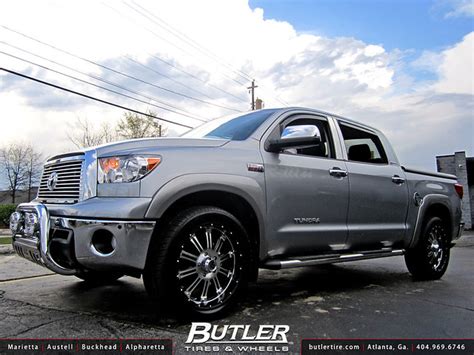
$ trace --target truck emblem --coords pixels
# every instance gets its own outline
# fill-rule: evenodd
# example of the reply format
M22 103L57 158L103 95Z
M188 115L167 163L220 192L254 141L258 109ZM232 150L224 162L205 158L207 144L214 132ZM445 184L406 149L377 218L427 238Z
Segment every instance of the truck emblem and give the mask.
M310 218L294 218L294 223L297 224L319 224L320 222L320 218L318 217L314 217Z
M56 187L58 180L58 173L56 172L52 172L50 176L48 177L47 184L48 190L53 191Z
M264 172L264 166L263 164L253 163L248 163L247 165L248 171L255 172Z

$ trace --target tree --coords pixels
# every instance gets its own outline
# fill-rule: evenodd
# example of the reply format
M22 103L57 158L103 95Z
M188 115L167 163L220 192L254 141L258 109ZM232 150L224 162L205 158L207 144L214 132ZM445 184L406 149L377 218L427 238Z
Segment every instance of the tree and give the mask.
M1 149L0 155L2 172L6 177L11 196L12 196L12 203L15 203L17 191L26 186L29 190L29 199L31 196L31 186L38 180L41 168L40 159L41 155L33 149L32 145L15 143Z
M115 141L117 138L115 133L115 129L111 127L108 123L103 123L99 129L97 129L86 119L77 118L74 127L72 127L74 133L72 134L67 133L69 140L78 148L86 148L99 145L110 142Z
M36 184L40 182L41 173L42 167L42 158L41 153L36 152L31 146L27 155L27 181L28 201L31 201L32 197L31 195L32 187Z
M118 123L116 132L119 137L123 139L141 138L150 137L161 137L166 135L167 131L166 127L159 123L159 121L155 118L145 116L130 112L126 112L123 117ZM156 113L149 111L148 114L154 117L157 117Z

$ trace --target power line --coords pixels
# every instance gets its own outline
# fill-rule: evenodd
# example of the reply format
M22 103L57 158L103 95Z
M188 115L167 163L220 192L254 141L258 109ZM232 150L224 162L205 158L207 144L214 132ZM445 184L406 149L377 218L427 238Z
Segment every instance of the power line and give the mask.
M142 13L139 12L140 14L154 23L158 26L164 29L182 41L190 45L216 62L226 67L246 80L253 80L251 75L241 70L235 68L231 65L227 63L222 59L182 32L178 29L175 28L164 20L134 1L135 0L131 0L134 5L140 8L144 11L149 13L153 18L157 20L155 21ZM270 94L274 99L279 102L286 106L290 105L275 94ZM137 12L137 10L122 0L123 3ZM157 21L163 23L164 25L157 23ZM238 82L242 85L244 84Z
M241 97L239 97L221 88L206 81L195 75L188 72L181 68L176 66L169 62L155 55L145 51L146 54L183 73L207 85L243 102L247 102L247 100ZM144 26L141 22L139 23L134 19L111 6L103 2L101 4L110 9L116 13L120 16L141 27L152 34L154 36L162 40L181 51L187 54L192 56L193 54L179 46L175 43L162 36L161 36L147 27ZM234 79L228 76L223 73L218 73L220 74L228 79L235 81ZM245 85L242 83L236 82L240 86Z
M250 76L244 72L237 69L232 66L203 46L182 32L175 28L164 20L145 8L141 5L132 0L131 2L136 6L148 13L155 19L165 25L162 25L150 19L154 23L163 28L175 36L193 47L202 53L213 59L213 60L226 67L230 70L236 74L240 76L245 80L251 80ZM122 0L123 3L127 4Z
M150 103L148 102L131 96L96 84L76 77L59 71L48 67L11 54L1 51L0 50L0 54L2 54L16 59L41 68L69 78L95 87L112 93L118 95L134 100L138 102L153 106L161 109L181 115L186 116L198 120L202 122L207 122L207 121L192 117L164 107Z
M47 43L15 30L1 24L0 26L10 31L41 44L49 47L53 49L89 63L133 80L152 86L164 91L183 97L199 102L209 105L237 112L241 112L243 111L221 105L197 98L168 89L139 78L130 75L96 62L78 55L72 53L68 51Z
M157 99L140 93L134 90L126 88L122 86L104 79L91 74L86 73L66 65L53 60L34 53L24 49L18 47L3 41L0 41L0 43L33 56L67 69L78 73L109 85L134 94L149 100L157 102L175 109L173 110L157 105L151 103L147 103L155 107L184 116L204 122L208 122L207 121L187 111L166 103ZM5 54L13 57L19 60L25 61L24 59L2 52ZM30 62L30 64L37 65L36 63ZM181 112L174 111L176 110L181 111Z
M22 77L26 79L30 80L64 91L92 100L105 104L119 108L125 110L138 114L142 115L165 122L179 126L192 129L194 127L186 125L173 121L159 117L140 111L133 109L105 100L92 96L76 91L48 82L14 71L1 67L0 66L0 70L7 72L14 75Z
M169 76L158 71L153 68L146 65L134 59L129 56L125 56L125 58L134 63L138 65L151 71L160 76L162 76L171 81L188 89L206 97L210 99L214 99L208 95L193 88L176 80Z
M140 22L139 25L154 36L166 42L172 46L189 55L193 56L193 54L187 50L182 48L171 41L162 36L161 36L154 31L145 26ZM239 87L243 86L245 84L226 74L222 72L219 74L234 82L239 85ZM126 3L124 3L124 4L143 17L144 17L148 19L153 22L154 21L150 20L148 16L143 14L144 13L140 11ZM103 4L106 6L110 8L121 16L124 17L128 18L131 22L137 23L136 21L132 20L130 20L130 17L125 15L119 11L110 6L106 4Z
M188 72L181 68L163 59L156 55L150 53L146 53L155 59L160 61L183 73L203 83L204 84L209 86L222 92L239 100L243 102L247 102L247 100L237 96L207 81L202 79L196 75L193 74Z

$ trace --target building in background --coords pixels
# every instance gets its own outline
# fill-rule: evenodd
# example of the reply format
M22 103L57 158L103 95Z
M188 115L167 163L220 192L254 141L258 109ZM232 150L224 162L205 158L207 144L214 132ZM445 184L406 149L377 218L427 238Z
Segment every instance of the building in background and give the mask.
M474 222L474 157L467 157L464 151L456 152L451 155L442 155L436 157L438 172L456 175L459 183L463 185L464 195L462 201L462 215L466 230L467 229L472 229Z
M28 190L17 190L16 195L15 204L23 203L25 202L29 202L34 199L36 198L38 187L32 187L31 190L30 194L28 194ZM0 205L5 204L11 204L12 202L11 191L7 190L1 191L0 189ZM29 198L27 197L30 196Z

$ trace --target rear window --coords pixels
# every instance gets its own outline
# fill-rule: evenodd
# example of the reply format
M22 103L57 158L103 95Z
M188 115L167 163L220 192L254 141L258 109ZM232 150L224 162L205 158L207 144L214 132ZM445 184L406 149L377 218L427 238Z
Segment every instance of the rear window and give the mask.
M235 140L245 140L268 118L277 110L260 110L237 116L228 116L210 121L184 134L182 137L191 138L213 138Z
M360 129L342 124L340 126L343 136L345 146L349 161L353 161L377 164L387 164L388 162L383 146L378 136L376 135Z

